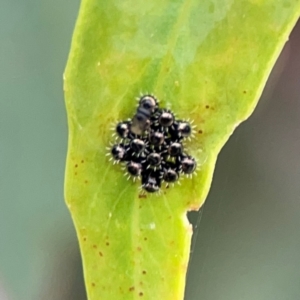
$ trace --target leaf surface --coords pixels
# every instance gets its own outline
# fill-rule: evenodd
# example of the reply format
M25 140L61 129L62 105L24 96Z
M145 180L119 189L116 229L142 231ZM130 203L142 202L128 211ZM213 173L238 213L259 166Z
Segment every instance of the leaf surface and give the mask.
M186 211L200 209L208 192L218 153L237 125L248 117L254 109L270 71L299 15L300 2L295 0L218 0L157 0L149 1L115 0L106 1L92 0L83 0L81 6L66 70L64 85L69 127L69 145L66 171L65 198L75 224L83 259L85 278L89 300L134 299L183 299L192 230L186 218ZM138 184L126 180L119 165L113 165L106 155L112 136L110 127L120 120L131 118L135 110L135 98L141 93L155 93L163 107L168 106L182 119L193 119L196 126L195 138L186 144L187 151L198 160L198 173L191 179L183 179L180 186L163 190L162 195L141 197Z

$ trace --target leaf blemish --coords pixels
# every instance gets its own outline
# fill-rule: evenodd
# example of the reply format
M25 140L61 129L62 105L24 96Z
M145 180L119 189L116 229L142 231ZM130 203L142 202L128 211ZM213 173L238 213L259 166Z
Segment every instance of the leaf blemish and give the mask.
M156 226L155 223L150 223L149 226L150 229L153 230L154 230Z
M130 292L134 291L135 287L134 289L134 286L130 287L129 290Z

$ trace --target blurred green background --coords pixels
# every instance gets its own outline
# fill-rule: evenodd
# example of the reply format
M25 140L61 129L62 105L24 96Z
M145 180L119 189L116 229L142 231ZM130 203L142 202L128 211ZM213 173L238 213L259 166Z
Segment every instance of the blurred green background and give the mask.
M67 146L67 133L66 116L62 88L62 75L66 62L72 33L80 1L34 0L0 0L0 300L86 300L79 252L73 227L63 199L64 168ZM300 95L300 23L292 34L272 73L259 104L253 116L238 128L220 154L211 191L205 205L200 214L194 212L188 215L196 228L187 283L186 300L300 300Z

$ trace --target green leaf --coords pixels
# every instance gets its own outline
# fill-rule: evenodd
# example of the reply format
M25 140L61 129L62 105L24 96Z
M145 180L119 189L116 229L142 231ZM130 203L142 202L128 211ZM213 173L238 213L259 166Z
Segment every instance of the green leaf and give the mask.
M250 115L256 104L271 69L299 15L300 5L299 0L200 0L162 0L144 1L122 0L101 1L97 0L83 0L73 39L72 46L65 74L65 91L69 128L69 146L67 162L65 187L66 201L74 221L82 253L87 291L90 300L133 299L183 299L185 280L192 230L186 218L186 211L200 208L207 195L218 153L236 126ZM160 196L139 197L138 184L126 180L119 165L113 165L105 155L112 137L110 127L119 120L130 118L135 110L135 96L147 91L157 95L162 106L170 106L179 117L193 119L196 126L196 137L186 145L188 152L198 159L198 174L191 179L183 179L180 186L164 190Z

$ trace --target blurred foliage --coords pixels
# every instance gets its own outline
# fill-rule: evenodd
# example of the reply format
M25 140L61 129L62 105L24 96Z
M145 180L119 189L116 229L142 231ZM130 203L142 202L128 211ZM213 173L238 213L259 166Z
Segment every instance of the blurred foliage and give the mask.
M67 142L67 128L61 81L75 19L78 9L79 1L64 1L6 0L1 2L0 17L0 57L1 61L0 100L0 134L1 144L0 191L1 195L0 224L0 277L13 298L25 300L41 299L39 290L47 286L49 278L47 274L52 274L57 255L69 244L70 235L74 237L73 229L63 199L64 168Z

